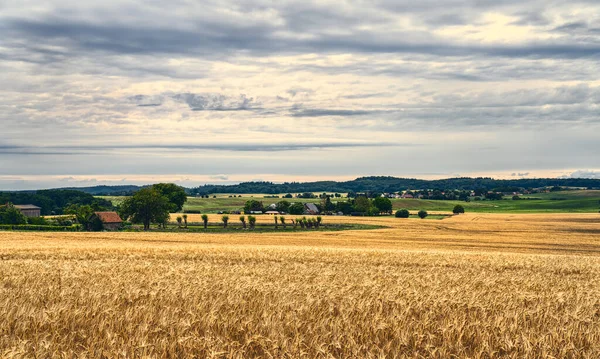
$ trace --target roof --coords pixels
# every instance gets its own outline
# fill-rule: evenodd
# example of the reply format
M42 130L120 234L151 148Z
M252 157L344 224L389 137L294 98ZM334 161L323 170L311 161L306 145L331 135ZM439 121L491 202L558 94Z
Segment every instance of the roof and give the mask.
M266 214L281 214L277 211L268 211L266 212L264 213Z
M95 215L104 223L121 223L123 222L119 215L115 212L95 212Z
M318 213L319 211L316 205L312 203L306 203L305 205L306 209L313 212Z
M21 210L36 210L41 209L40 207L30 204L26 205L15 205L14 207Z

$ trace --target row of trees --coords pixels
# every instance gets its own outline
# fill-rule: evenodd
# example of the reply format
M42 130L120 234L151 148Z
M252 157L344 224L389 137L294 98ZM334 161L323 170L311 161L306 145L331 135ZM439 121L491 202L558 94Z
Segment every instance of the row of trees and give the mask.
M320 212L325 213L335 213L340 212L344 214L360 213L368 215L387 214L391 214L393 209L392 203L389 198L379 197L372 199L365 196L360 196L356 198L350 199L344 201L332 202L330 196L325 196L319 203L315 203ZM304 204L299 202L292 203L283 199L275 204L275 210L282 213L287 213L295 215L300 215L304 213ZM265 212L265 207L262 201L255 200L250 200L245 203L244 212L247 214L255 212Z
M319 216L315 218L308 218L304 217L289 220L295 230L299 225L302 229L319 228L322 223L322 217ZM256 217L251 215L247 216L242 215L238 218L244 230L248 228L254 229L256 225ZM277 230L281 225L285 230L288 224L286 216L274 216L274 225ZM188 228L187 215L177 217L177 220L179 227ZM229 215L222 215L221 220L224 229L228 227L230 218ZM204 229L208 229L209 219L208 215L205 214L201 216Z
M401 209L395 212L395 217L398 218L409 218L410 214L410 213L408 209ZM453 214L458 214L465 213L465 208L461 205L456 205L453 209ZM424 210L420 210L417 215L422 219L423 219L429 216L428 212Z

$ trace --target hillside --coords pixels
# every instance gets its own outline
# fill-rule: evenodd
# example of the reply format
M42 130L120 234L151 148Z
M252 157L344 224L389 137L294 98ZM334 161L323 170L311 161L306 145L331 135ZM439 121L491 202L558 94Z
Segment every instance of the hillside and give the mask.
M554 186L600 189L600 179L562 179L558 178L501 180L489 178L454 178L438 180L428 180L377 176L372 177L363 177L348 181L339 182L333 181L273 183L269 182L248 182L232 185L203 185L198 187L186 189L189 194L205 194L234 193L238 194L251 193L276 194L285 193L320 192L337 192L341 193L354 192L395 192L410 189L442 189L465 190L482 189L489 190L514 187L521 188L536 188ZM78 190L95 195L113 196L118 195L128 195L146 186L127 185L129 186L101 186L77 188Z

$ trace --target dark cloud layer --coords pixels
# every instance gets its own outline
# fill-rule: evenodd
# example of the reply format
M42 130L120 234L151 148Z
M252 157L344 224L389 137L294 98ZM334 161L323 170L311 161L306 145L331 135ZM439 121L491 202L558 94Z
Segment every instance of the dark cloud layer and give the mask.
M43 42L68 47L68 52L52 51L31 46L28 50L46 58L48 62L59 61L65 56L71 56L90 51L132 55L154 54L185 55L205 56L210 58L228 56L245 51L260 55L339 52L418 54L455 57L480 56L519 58L597 58L600 54L600 42L583 39L573 42L570 38L532 42L518 45L474 43L470 44L450 43L432 35L421 41L407 41L413 34L409 32L402 32L385 36L378 32L358 30L348 35L337 35L319 34L308 39L298 37L284 38L277 35L279 28L272 26L258 26L244 27L231 25L227 27L217 23L199 24L197 28L186 30L152 27L138 27L118 25L109 23L100 25L70 21L66 19L42 19L34 21L21 19L8 20L2 28L3 32L14 38L26 39L31 44ZM7 46L16 47L21 45L8 42Z
M47 146L41 147L20 145L0 146L0 154L11 155L75 155L99 153L105 153L109 151L136 150L143 150L154 151L158 150L181 151L223 151L246 152L269 152L292 151L319 149L352 148L371 147L411 147L420 145L415 143L396 143L374 142L335 142L333 143L296 143L274 144L243 143L223 144L176 144L106 145L97 145Z

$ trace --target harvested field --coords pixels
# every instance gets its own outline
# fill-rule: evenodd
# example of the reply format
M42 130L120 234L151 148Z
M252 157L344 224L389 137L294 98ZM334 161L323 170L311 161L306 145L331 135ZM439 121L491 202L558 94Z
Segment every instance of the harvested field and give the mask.
M333 232L201 234L167 233L31 233L0 232L0 357L158 357L238 358L259 357L349 357L470 358L515 357L597 358L600 354L600 221L598 214L523 215L466 214L443 220L381 218L325 217L325 221L385 225L386 229ZM259 216L259 221L272 221L268 216Z

